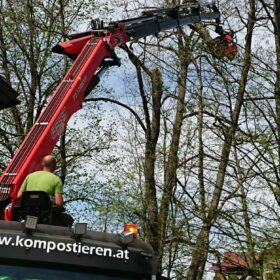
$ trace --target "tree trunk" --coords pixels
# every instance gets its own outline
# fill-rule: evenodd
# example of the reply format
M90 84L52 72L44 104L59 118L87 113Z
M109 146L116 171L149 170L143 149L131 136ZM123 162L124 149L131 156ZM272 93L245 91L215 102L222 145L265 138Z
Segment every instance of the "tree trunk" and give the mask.
M201 280L203 275L207 258L209 245L209 236L212 225L215 223L219 213L219 204L222 191L231 149L235 133L238 126L239 117L243 103L246 85L251 64L251 49L252 37L255 21L255 0L249 0L250 7L247 28L244 59L239 88L237 94L236 101L232 115L232 123L226 132L225 137L225 141L222 149L220 162L218 169L215 185L206 219L204 220L194 247L192 254L191 264L188 270L187 277L188 280Z
M173 127L171 139L171 144L169 149L167 162L165 170L163 193L162 196L160 210L160 238L161 250L158 256L160 266L163 256L164 246L166 234L167 221L168 217L170 203L176 183L176 174L178 166L178 155L182 124L184 119L185 109L186 83L188 69L190 61L187 60L190 58L188 47L188 43L184 41L183 31L178 27L178 42L179 56L180 68L177 81L178 87L177 105L176 110L175 119L173 123Z
M276 56L277 60L276 61L277 68L276 75L277 73L275 87L275 92L274 97L275 95L276 109L276 120L277 132L278 142L279 144L280 134L280 4L278 0L274 0L274 32L275 36ZM278 179L276 183L277 183L277 189L276 191L278 192L280 188L280 179ZM278 157L280 160L280 145L278 145ZM278 165L278 176L280 173L280 168Z

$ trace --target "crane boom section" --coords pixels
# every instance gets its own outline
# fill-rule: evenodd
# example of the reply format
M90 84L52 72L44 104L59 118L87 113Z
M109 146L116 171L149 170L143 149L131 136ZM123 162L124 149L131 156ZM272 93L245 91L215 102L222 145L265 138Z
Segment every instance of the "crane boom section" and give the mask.
M90 83L94 74L106 57L110 57L111 53L108 47L108 39L112 44L115 40L111 40L111 36L105 40L102 38L97 38L93 36L88 36L88 40L80 54L73 64L64 78L60 83L57 89L28 134L8 166L0 178L0 200L5 200L9 198L15 199L18 191L24 179L28 174L41 168L41 161L44 156L52 152L59 138L62 134L70 117L81 107L85 91Z
M83 38L92 34L100 36L105 36L109 33L112 33L116 39L116 45L120 46L130 41L139 39L150 35L154 35L160 32L176 28L180 26L194 24L200 22L214 21L218 25L220 21L220 13L215 4L186 4L184 5L180 5L173 8L151 10L143 12L143 15L139 17L128 19L110 22L108 26L104 27L102 22L101 24L99 20L93 22L93 30L86 32L70 35L71 40L74 40L78 38ZM79 54L81 46L73 45L71 41L69 41L58 45L53 48L54 52L67 55L72 58L74 58ZM121 35L123 29L126 35L126 36Z
M171 8L147 11L143 13L142 17L120 21L117 23L124 23L126 31L131 40L137 39L168 30L181 26L198 23L199 22L211 21L215 20L218 24L220 20L220 12L214 4L188 4L182 5Z
M128 41L155 34L162 31L202 21L214 20L219 21L220 14L215 5L211 4L203 5L194 4L179 6L172 8L147 11L140 17L110 23L106 28L102 27L91 31L73 35L71 40L57 45L53 49L54 52L61 53L75 59L71 67L57 88L46 106L15 154L10 163L0 178L0 211L6 201L12 200L12 209L15 202L18 191L24 179L28 174L41 168L41 161L44 156L51 153L60 137L63 133L68 121L73 114L82 107L82 104L85 97L99 81L98 73L112 65L119 65L120 63L114 51L114 47L123 45ZM11 220L11 209L9 216L6 212L5 220Z

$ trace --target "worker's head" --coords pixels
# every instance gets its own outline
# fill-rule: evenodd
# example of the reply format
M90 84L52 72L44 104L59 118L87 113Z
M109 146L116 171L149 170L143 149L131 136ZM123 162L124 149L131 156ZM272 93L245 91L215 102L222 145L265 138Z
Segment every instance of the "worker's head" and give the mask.
M51 155L47 155L43 158L42 163L43 170L51 172L54 172L56 167L56 160L54 156Z

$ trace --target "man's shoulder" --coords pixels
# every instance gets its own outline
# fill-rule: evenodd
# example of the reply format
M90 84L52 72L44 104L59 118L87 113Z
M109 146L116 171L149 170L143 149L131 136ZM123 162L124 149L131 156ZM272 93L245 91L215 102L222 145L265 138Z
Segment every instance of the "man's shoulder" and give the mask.
M62 182L60 178L60 177L55 174L50 172L46 172L46 173L50 173L46 175L48 176L54 180L60 183Z
M37 176L40 177L45 177L52 178L58 180L60 180L60 178L56 175L53 173L45 171L41 170L43 171L36 171L28 175L28 176L32 177L30 176L34 177L32 176L37 177Z
M41 173L41 171L36 171L34 172L33 172L27 175L27 178L39 176Z
M29 177L38 176L47 176L47 172L43 171L36 171L31 173L27 176Z

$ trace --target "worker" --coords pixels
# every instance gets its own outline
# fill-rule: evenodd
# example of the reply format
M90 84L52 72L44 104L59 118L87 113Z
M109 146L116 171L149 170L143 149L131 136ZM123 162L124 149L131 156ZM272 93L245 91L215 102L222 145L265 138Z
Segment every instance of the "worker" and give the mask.
M69 215L65 213L62 213L63 205L63 186L62 182L60 178L54 174L56 167L56 160L54 156L50 155L46 155L42 161L42 170L34 172L28 175L25 179L17 195L17 198L20 199L24 191L43 191L49 194L53 199L54 204L56 205L58 209L61 209L61 211L56 211L53 215L52 224L56 225L67 226L71 226L73 223L73 218Z
M211 50L211 54L215 57L219 59L226 57L227 58L231 61L236 57L237 53L237 46L233 39L234 35L233 31L225 32L221 29L222 31L223 32L219 31L221 35L207 42L207 44L210 50Z
M237 46L235 42L234 44L233 36L234 38L234 33L231 31L225 34L226 47L225 50L225 55L231 62L234 59L237 53Z

